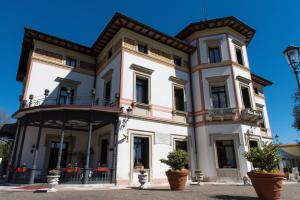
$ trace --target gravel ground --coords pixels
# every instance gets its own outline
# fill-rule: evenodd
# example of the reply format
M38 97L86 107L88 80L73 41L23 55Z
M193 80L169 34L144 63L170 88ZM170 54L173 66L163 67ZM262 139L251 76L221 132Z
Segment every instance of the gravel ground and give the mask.
M166 187L163 187L140 190L133 189L117 190L97 190L75 191L59 191L55 193L50 193L32 192L28 191L24 192L16 191L8 191L0 190L0 200L39 200L43 199L52 200L96 200L135 200L139 199L148 200L159 200L163 199L170 200L168 199L177 200L190 200L221 199L232 199L251 200L258 199L252 186L222 185L204 185L202 186L188 186L185 192L171 191ZM282 199L289 200L300 200L300 184L285 184L282 195Z

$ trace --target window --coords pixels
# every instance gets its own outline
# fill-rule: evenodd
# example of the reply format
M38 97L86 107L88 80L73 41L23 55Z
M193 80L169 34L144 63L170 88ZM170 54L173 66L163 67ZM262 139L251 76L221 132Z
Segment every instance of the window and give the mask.
M147 104L149 103L148 94L148 79L143 77L136 77L136 102L140 103Z
M262 128L266 128L265 124L264 113L263 109L263 105L257 104L256 105L257 109L260 111L261 115L259 122L259 126Z
M110 101L111 95L111 80L110 80L106 82L105 81L104 90L104 100L106 106Z
M182 66L182 62L181 57L173 55L175 56L173 56L174 62L174 64L177 66Z
M59 95L59 102L57 103L62 104L73 104L74 102L74 89L63 87L61 87Z
M242 96L244 107L245 108L252 108L251 103L249 88L244 86L241 86Z
M254 90L255 94L259 95L257 94L259 94L258 88L255 87Z
M174 87L174 97L175 109L180 111L184 111L184 89L182 88Z
M224 140L220 141L216 141L216 147L217 151L218 161L219 168L236 168L236 162L234 146L233 140Z
M65 62L66 65L72 67L76 67L77 65L77 60L75 59L70 57L66 57Z
M187 146L187 142L182 140L175 140L175 150L183 150L187 152L188 152Z
M240 47L236 47L235 50L236 54L236 58L237 62L241 65L244 65L243 54L242 53L242 49Z
M138 43L138 51L146 54L148 53L148 46L146 44Z
M149 169L149 138L147 137L134 137L133 154L134 168L144 167L144 169Z
M175 150L182 150L188 152L187 145L187 141L183 140L175 140ZM189 169L189 165L188 164L184 167L187 169Z
M227 100L226 90L225 86L212 86L211 88L211 92L213 108L224 108L228 107Z
M258 141L254 140L250 140L249 143L249 147L252 148L258 148Z
M107 59L111 58L113 53L113 52L111 47L108 51L107 55Z
M100 162L101 166L103 165L107 165L108 151L108 149L109 143L107 139L103 139L102 141L101 139L101 153Z
M221 56L219 47L210 47L208 48L209 56L209 63L217 63L221 62Z

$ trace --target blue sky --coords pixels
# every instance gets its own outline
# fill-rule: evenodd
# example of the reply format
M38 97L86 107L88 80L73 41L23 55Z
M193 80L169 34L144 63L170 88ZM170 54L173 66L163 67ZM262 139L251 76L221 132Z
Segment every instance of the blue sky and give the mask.
M174 35L191 22L227 16L235 16L252 27L257 31L248 48L248 52L252 71L274 82L272 86L265 89L273 135L278 134L281 142L291 142L300 137L291 125L293 120L292 115L293 100L292 96L296 89L295 78L291 70L287 65L282 53L283 49L289 44L300 45L300 31L298 14L300 5L300 1L294 0L274 0L270 1L256 0L247 1L235 0L174 0L170 1L164 0L140 0L134 1L128 0L92 1L87 0L83 1L71 1L55 0L41 1L32 0L22 1L1 1L0 10L0 58L1 62L0 85L0 108L11 114L18 109L18 97L21 93L22 85L15 79L21 48L24 26L29 27L89 46L93 43L111 17L118 11L171 35ZM204 6L206 7L206 15L203 11Z

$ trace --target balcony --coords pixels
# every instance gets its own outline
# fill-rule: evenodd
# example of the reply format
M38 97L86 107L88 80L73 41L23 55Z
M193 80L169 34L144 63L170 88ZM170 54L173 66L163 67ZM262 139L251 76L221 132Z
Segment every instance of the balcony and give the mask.
M84 106L98 106L113 107L118 105L118 100L117 98L114 102L108 99L104 99L96 98L92 96L77 96L73 98L70 98L66 96L62 97L49 97L41 98L37 99L32 96L34 95L30 95L29 100L26 100L22 101L21 105L21 109L32 108L30 107L47 106L56 106L54 105L61 106L69 106L67 107L76 106L74 107L79 106L77 107Z
M216 120L233 119L236 115L236 110L233 108L216 108L208 110L208 115L211 119L212 120Z
M262 117L261 111L252 109L250 108L245 108L247 109L243 109L241 112L241 119L247 121L254 122L252 123L257 123Z

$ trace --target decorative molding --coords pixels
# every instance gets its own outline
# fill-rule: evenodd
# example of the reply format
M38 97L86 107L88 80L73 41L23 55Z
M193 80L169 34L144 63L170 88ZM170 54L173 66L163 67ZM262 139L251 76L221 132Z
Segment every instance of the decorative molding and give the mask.
M61 82L59 83L64 84L76 86L81 84L81 82L79 81L77 81L65 78L58 77L54 80L57 82Z
M235 78L241 82L248 84L252 82L251 80L241 76L238 76Z
M174 76L170 76L169 79L171 81L180 85L184 85L188 82L185 80L181 79Z
M206 77L206 79L209 83L224 82L229 78L229 75L221 75L223 76L218 76Z
M151 75L154 71L154 70L143 67L138 65L132 64L130 67L130 69L132 69L136 71L144 74Z

